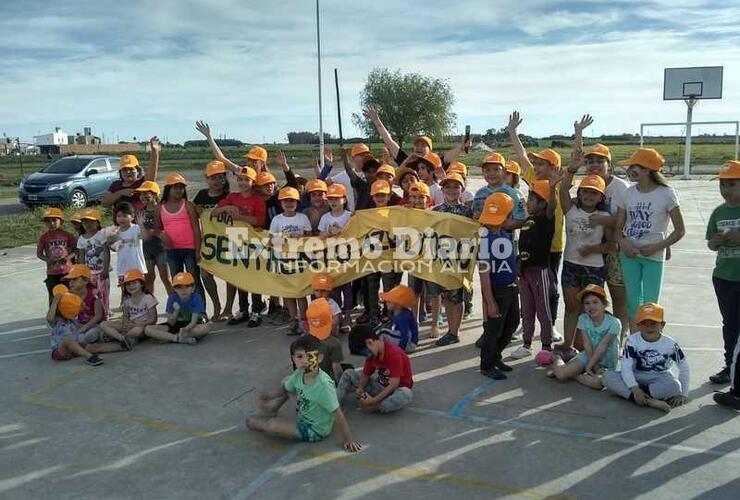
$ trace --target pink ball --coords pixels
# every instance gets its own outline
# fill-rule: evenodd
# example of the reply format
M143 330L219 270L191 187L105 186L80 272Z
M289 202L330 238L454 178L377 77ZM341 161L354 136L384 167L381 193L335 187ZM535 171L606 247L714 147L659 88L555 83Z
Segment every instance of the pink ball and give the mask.
M535 358L535 362L540 366L546 366L551 364L553 360L552 352L544 350L538 353Z

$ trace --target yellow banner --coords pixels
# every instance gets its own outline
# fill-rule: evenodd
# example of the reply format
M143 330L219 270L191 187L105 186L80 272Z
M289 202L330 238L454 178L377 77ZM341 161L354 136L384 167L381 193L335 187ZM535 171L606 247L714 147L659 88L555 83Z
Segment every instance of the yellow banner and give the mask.
M480 225L476 221L456 215L399 207L390 207L358 211L338 234L324 238L318 237L285 238L271 237L268 231L254 228L246 223L232 221L226 213L212 220L208 209L201 216L202 227L201 268L243 290L264 295L292 298L304 297L311 293L311 278L315 273L325 272L333 276L337 286L375 272L406 272L419 278L437 283L446 289L470 288L475 270Z

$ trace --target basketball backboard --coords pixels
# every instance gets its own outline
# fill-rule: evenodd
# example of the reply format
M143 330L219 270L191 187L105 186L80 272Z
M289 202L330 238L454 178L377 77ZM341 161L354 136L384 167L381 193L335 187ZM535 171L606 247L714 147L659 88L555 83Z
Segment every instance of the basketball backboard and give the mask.
M669 68L665 68L664 73L664 100L709 99L722 99L722 85L723 67L719 66L709 67Z

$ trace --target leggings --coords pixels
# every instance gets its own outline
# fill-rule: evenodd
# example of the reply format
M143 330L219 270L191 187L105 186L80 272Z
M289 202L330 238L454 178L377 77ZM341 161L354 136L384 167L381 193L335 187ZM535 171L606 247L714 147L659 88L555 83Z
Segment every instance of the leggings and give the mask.
M622 267L623 279L626 289L628 312L630 318L635 318L637 308L642 304L648 302L659 303L664 267L664 262L650 259L640 256L633 259L627 257L621 252L619 256Z

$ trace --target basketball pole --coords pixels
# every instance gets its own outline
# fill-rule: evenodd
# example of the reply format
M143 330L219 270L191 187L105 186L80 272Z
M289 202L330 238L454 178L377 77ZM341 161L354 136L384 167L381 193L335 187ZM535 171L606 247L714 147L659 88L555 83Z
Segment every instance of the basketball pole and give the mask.
M692 123L693 108L696 102L696 98L692 96L685 101L687 105L686 133L685 144L684 173L682 177L685 180L690 179L690 165L691 157L692 137L692 133L691 129Z

